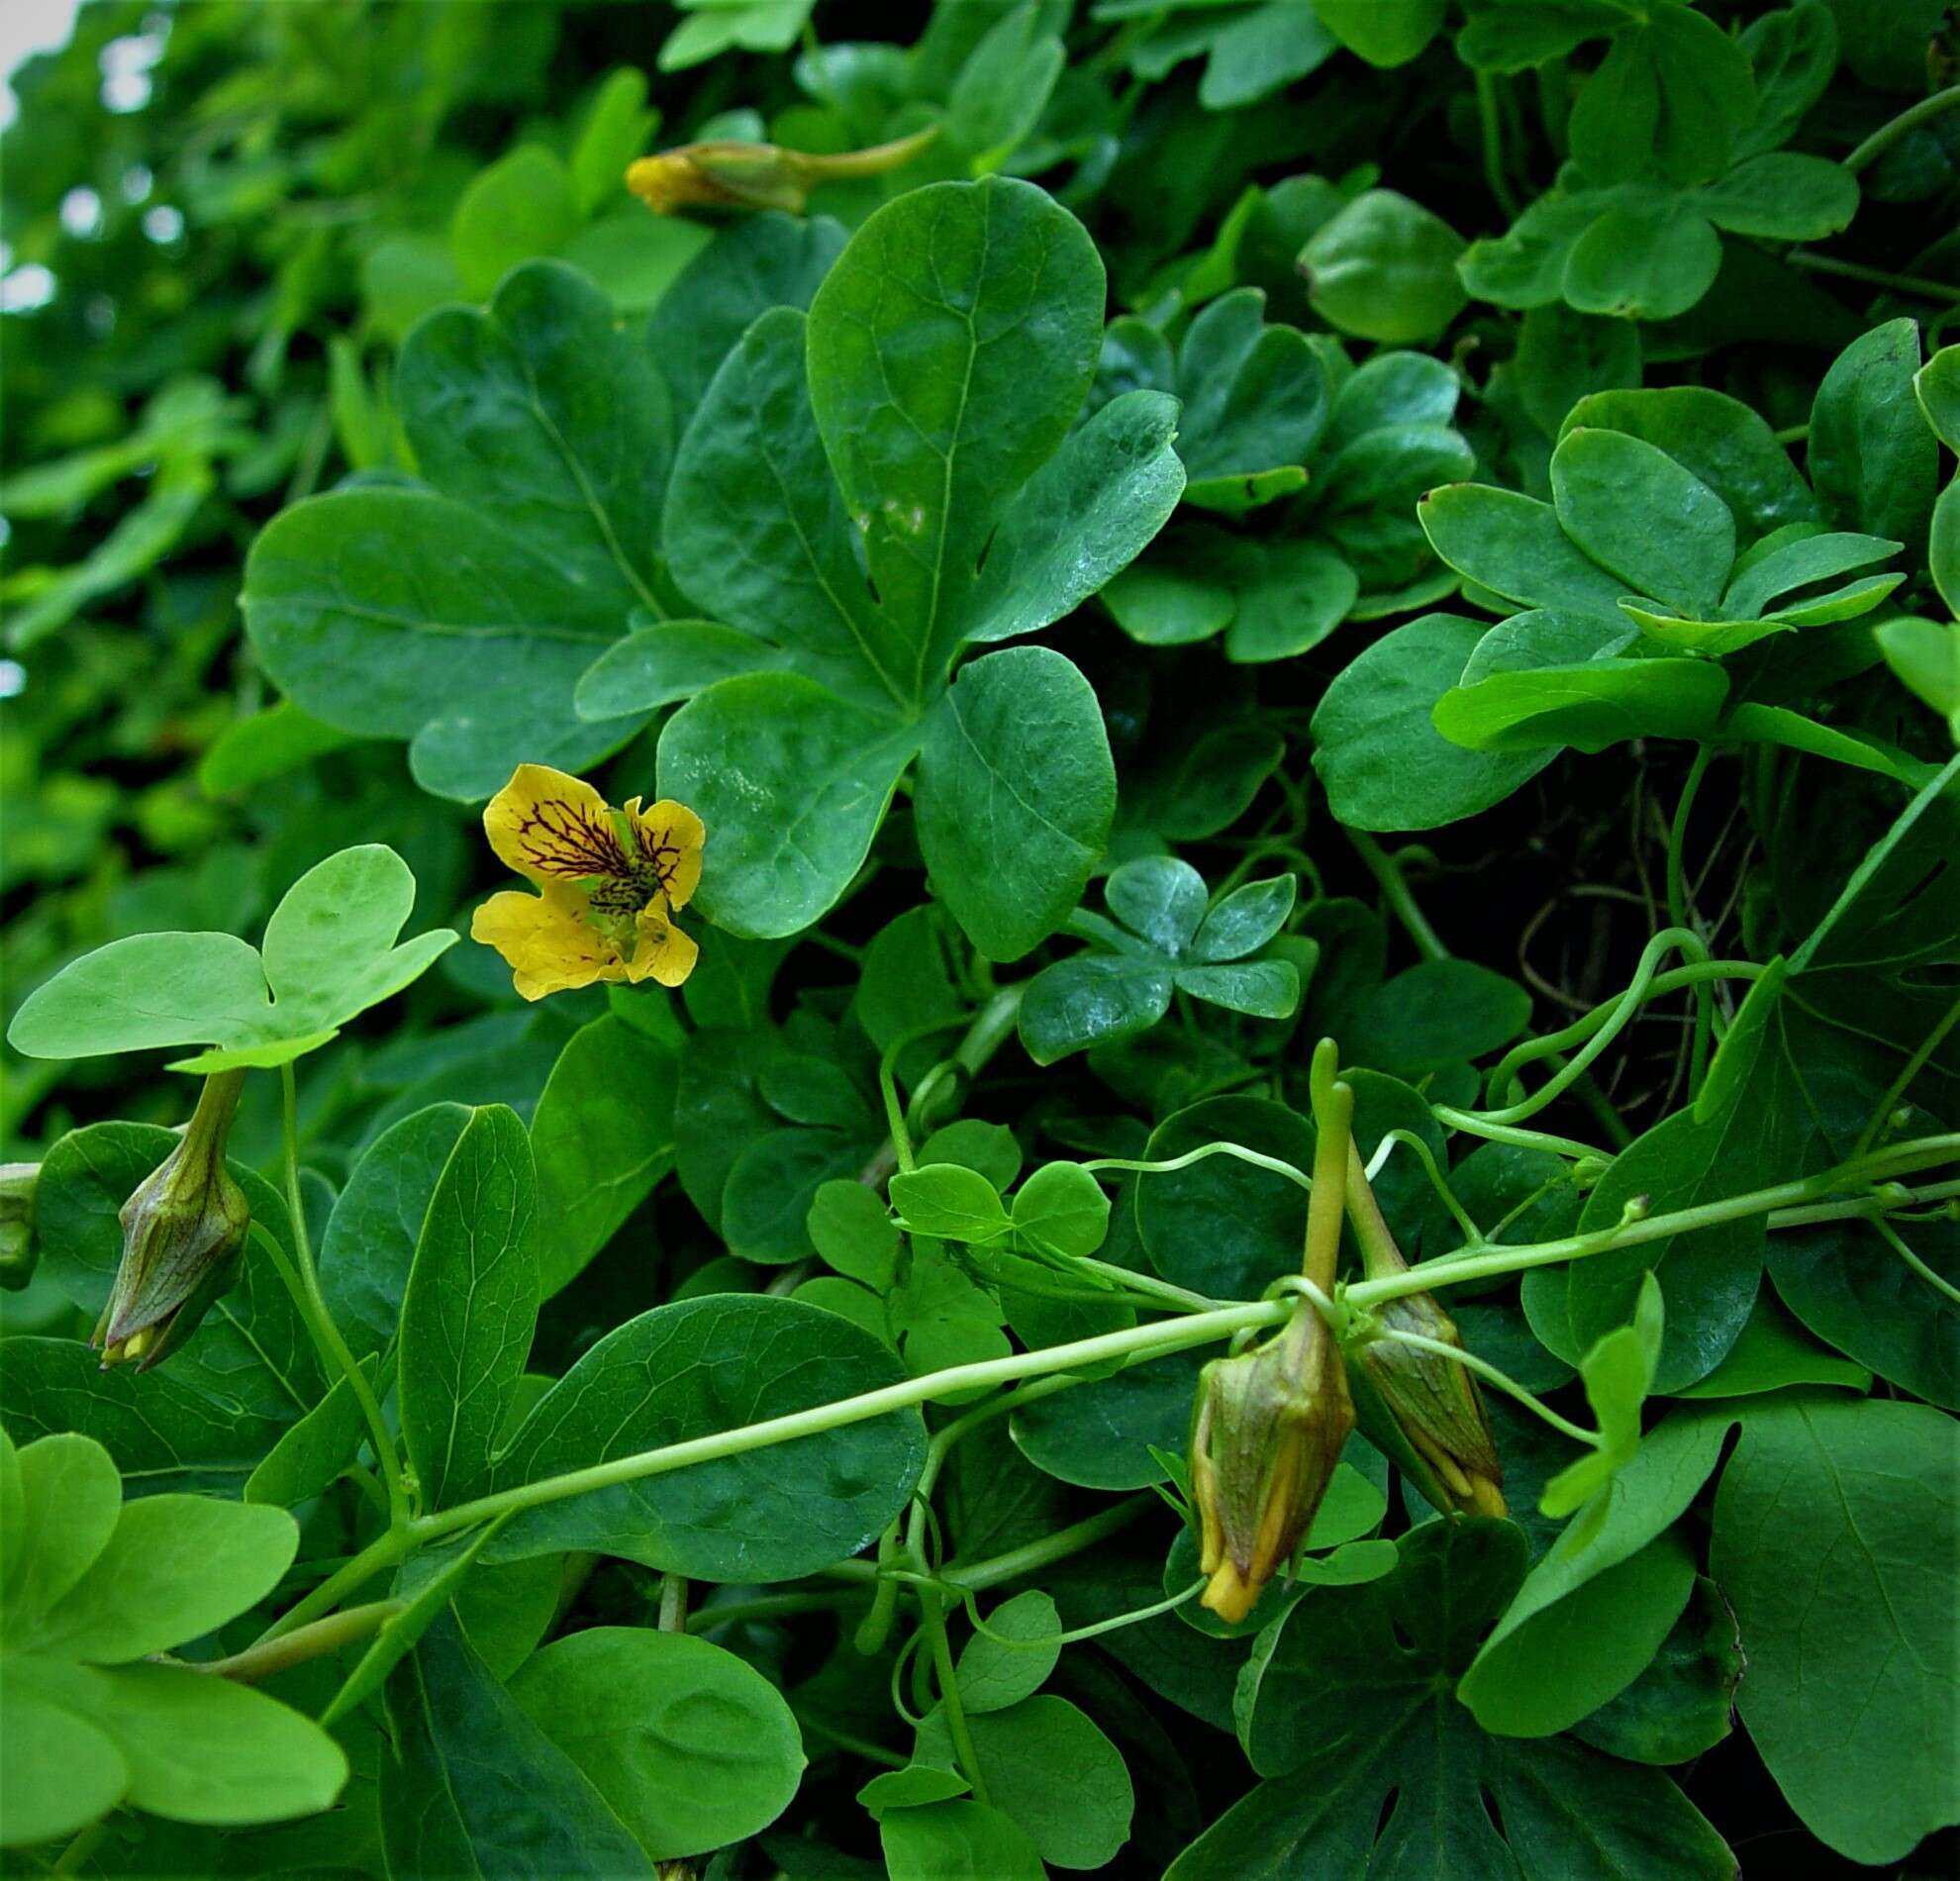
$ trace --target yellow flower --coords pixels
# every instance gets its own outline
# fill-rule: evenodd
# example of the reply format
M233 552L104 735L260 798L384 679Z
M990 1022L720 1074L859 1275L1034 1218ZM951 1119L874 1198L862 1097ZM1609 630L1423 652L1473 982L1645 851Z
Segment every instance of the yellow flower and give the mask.
M547 766L524 763L486 808L483 824L491 846L504 862L539 888L537 896L511 890L493 896L475 912L471 938L498 950L514 970L515 988L528 1001L600 982L638 983L650 977L671 988L686 980L698 958L698 945L672 919L699 885L705 828L692 810L666 799L643 810L637 796L616 811L587 783Z

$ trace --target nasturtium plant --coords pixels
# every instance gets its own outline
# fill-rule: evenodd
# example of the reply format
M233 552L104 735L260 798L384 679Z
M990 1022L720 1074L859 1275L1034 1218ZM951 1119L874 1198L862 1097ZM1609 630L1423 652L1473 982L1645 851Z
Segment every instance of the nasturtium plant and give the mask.
M11 77L20 113L0 136L0 1845L24 1874L436 1880L1460 1874L1475 1881L1728 1881L1742 1870L1931 1875L1960 1850L1960 24L1943 0L781 0L501 5L100 0Z

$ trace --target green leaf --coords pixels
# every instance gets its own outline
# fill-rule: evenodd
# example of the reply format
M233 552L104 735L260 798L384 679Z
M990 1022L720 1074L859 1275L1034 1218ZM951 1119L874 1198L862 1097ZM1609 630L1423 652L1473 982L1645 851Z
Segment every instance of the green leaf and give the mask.
M971 1714L1006 1710L1034 1694L1054 1670L1063 1648L1051 1642L1064 1631L1054 1602L1046 1593L1031 1589L996 1605L985 1617L988 1633L976 1633L961 1649L955 1669L962 1707Z
M1553 507L1521 494L1479 484L1455 484L1427 493L1418 511L1424 532L1441 559L1479 585L1524 606L1551 606L1609 619L1616 618L1618 598L1627 591L1625 583L1597 565L1570 539Z
M954 1771L914 1763L899 1769L890 1769L871 1779L857 1793L856 1800L879 1822L889 1810L922 1807L964 1795L970 1789L965 1779Z
M1212 1154L1181 1169L1142 1175L1134 1203L1137 1229L1153 1264L1164 1277L1219 1299L1254 1299L1275 1279L1299 1268L1306 1225L1306 1191L1288 1178L1225 1154ZM1178 1112L1156 1128L1143 1154L1150 1161L1170 1161L1214 1141L1231 1142L1306 1170L1313 1161L1313 1135L1306 1121L1284 1105L1260 1098L1212 1098Z
M1689 201L1662 196L1657 202L1609 208L1581 234L1566 256L1561 283L1565 299L1580 312L1649 321L1673 319L1696 305L1713 285L1720 263L1720 241L1706 217Z
M654 605L646 574L669 423L663 386L648 363L620 333L606 299L572 269L541 262L514 274L486 317L453 310L431 315L405 346L403 422L435 488L349 488L287 509L257 538L246 567L245 622L261 659L302 710L343 731L412 741L412 766L424 788L470 802L493 794L521 758L578 770L620 746L639 725L636 718L583 723L571 705L576 680L603 644L622 634L634 609Z
M516 270L502 283L486 311L447 307L426 317L405 341L392 384L420 475L447 497L495 515L500 532L535 549L574 592L611 595L624 605L650 605L651 570L672 441L668 394L650 359L622 333L607 298L574 268L540 260Z
M1550 474L1559 526L1594 561L1626 581L1632 590L1689 610L1712 607L1722 596L1736 552L1733 517L1717 495L1661 450L1621 432L1582 429L1565 431L1551 458Z
M1051 1162L1035 1170L1013 1197L1012 1220L1017 1237L1044 1252L1062 1258L1085 1258L1094 1254L1108 1237L1111 1210L1109 1199L1092 1173L1075 1163Z
M529 1353L539 1303L539 1274L533 1235L539 1185L524 1125L507 1106L477 1109L460 1134L429 1203L402 1306L399 1397L404 1443L428 1508L439 1510L485 1492L508 1405Z
M1040 1881L1046 1872L1032 1842L1011 1819L989 1806L966 1800L948 1800L918 1807L889 1810L879 1820L881 1847L890 1881Z
M901 1374L887 1347L861 1329L818 1308L771 1296L717 1295L680 1302L630 1319L594 1344L539 1401L497 1465L495 1488L502 1489L833 1402L898 1382ZM925 1438L919 1412L910 1410L542 1505L516 1517L489 1546L491 1561L585 1547L697 1578L745 1584L795 1578L857 1552L904 1506L923 1461Z
M1221 297L1203 309L1193 321L1179 348L1175 379L1184 404L1179 430L1179 452L1191 481L1186 497L1201 506L1235 513L1261 500L1261 492L1233 488L1282 468L1303 466L1327 419L1329 389L1326 370L1308 338L1295 327L1264 324L1265 294L1257 288L1241 288ZM1280 479L1269 492L1277 495L1288 479ZM1306 481L1304 473L1291 480L1295 488Z
M1531 996L1514 981L1476 963L1452 958L1421 962L1390 979L1369 998L1353 1022L1354 1036L1374 1067L1414 1076L1494 1051L1518 1037L1530 1021Z
M242 1493L244 1502L289 1509L324 1493L352 1461L367 1433L364 1414L347 1378L338 1378L321 1402L283 1433L246 1480ZM378 1367L372 1355L358 1361L371 1389L375 1385Z
M884 712L913 698L912 642L873 597L859 571L849 524L819 436L806 381L806 317L781 307L760 317L737 342L708 387L680 447L665 513L664 540L673 578L707 613L783 651L777 658L822 680L853 703Z
M1510 1736L1539 1737L1566 1729L1626 1688L1650 1661L1688 1601L1693 1581L1692 1559L1670 1532L1715 1466L1730 1423L1724 1418L1678 1416L1660 1425L1565 1529L1523 1582L1457 1685L1457 1695L1486 1730Z
M466 1105L441 1103L416 1111L380 1135L361 1156L337 1200L321 1243L320 1258L322 1286L332 1313L356 1356L377 1353L394 1341L399 1330L402 1301L432 1196L460 1136L476 1113Z
M1960 1785L1944 1749L1960 1727L1951 1672L1959 1599L1952 1420L1922 1405L1801 1398L1776 1399L1748 1417L1716 1497L1710 1568L1735 1611L1749 1667L1737 1699L1752 1739L1786 1798L1811 1832L1852 1860L1873 1863L1904 1861L1926 1833L1960 1818ZM1815 1623L1823 1611L1839 1617L1826 1628Z
M581 1770L654 1862L703 1853L754 1834L778 1817L796 1792L805 1761L797 1723L785 1699L761 1673L722 1647L684 1634L603 1626L563 1636L529 1659L509 1688L522 1710Z
M1432 719L1440 735L1473 750L1515 753L1533 751L1547 745L1570 745L1590 753L1634 738L1701 738L1713 731L1729 688L1728 675L1711 660L1598 657L1584 664L1496 673L1445 693L1435 704Z
M1454 265L1466 247L1461 237L1430 210L1392 190L1365 190L1316 233L1301 252L1299 261L1315 311L1343 332L1393 346L1435 341L1463 307L1467 299Z
M561 159L548 148L533 144L519 147L475 175L456 204L449 227L449 249L468 295L485 298L507 271L534 255L549 252L570 237L582 220L571 176Z
M1168 1881L1192 1881L1215 1873L1273 1874L1356 1871L1362 1863L1407 1873L1519 1874L1525 1881L1567 1881L1576 1874L1661 1872L1723 1881L1735 1872L1733 1858L1711 1827L1663 1774L1613 1761L1559 1738L1510 1740L1483 1735L1449 1689L1524 1573L1524 1537L1513 1525L1470 1519L1428 1522L1403 1539L1395 1575L1358 1586L1312 1589L1261 1637L1240 1681L1241 1732L1254 1767L1270 1778L1218 1822L1171 1866Z
M1833 10L1816 0L1798 0L1798 4L1766 13L1746 26L1740 38L1753 69L1757 98L1756 116L1733 138L1732 154L1739 160L1782 146L1796 130L1803 117L1825 90L1837 65L1839 34Z
M1432 709L1454 687L1485 632L1474 623L1446 614L1427 614L1388 633L1350 663L1329 685L1313 719L1314 765L1338 820L1362 830L1395 831L1432 828L1478 814L1514 794L1549 763L1556 752L1542 751L1496 756L1468 751L1444 738L1431 721Z
M652 1876L653 1866L591 1781L529 1718L514 1698L490 1676L451 1616L441 1615L389 1678L386 1697L392 1741L381 1767L381 1826L390 1871L483 1878L530 1872L607 1881Z
M1556 437L1566 413L1585 393L1605 387L1629 388L1638 386L1642 365L1640 342L1635 324L1577 313L1558 299L1528 310L1521 323L1513 370L1521 402L1530 418L1548 435Z
M1729 1735L1735 1691L1744 1667L1734 1617L1715 1582L1698 1575L1692 1599L1647 1669L1617 1696L1574 1728L1574 1734L1596 1749L1639 1763L1669 1765L1689 1762Z
M1175 975L1175 987L1195 998L1252 1017L1278 1020L1290 1018L1297 1009L1300 995L1300 973L1291 960L1261 960L1219 965L1180 968Z
M1085 1713L1063 1698L1043 1693L1008 1708L977 1713L968 1719L968 1730L990 1804L1019 1826L1047 1864L1066 1869L1100 1869L1113 1859L1128 1837L1134 1806L1133 1787L1120 1750ZM930 1715L920 1732L921 1749L931 1761L931 1746L951 1746L942 1711Z
M1960 453L1960 345L1943 346L1914 374L1914 392L1926 422L1948 448Z
M989 29L962 64L947 102L946 137L968 156L975 175L997 171L1036 127L1065 64L1065 50L1058 35L1044 30L1044 10L1033 0L1026 0Z
M1165 1480L1166 1471L1152 1451L1179 1451L1188 1439L1193 1398L1204 1355L1182 1352L1140 1363L1014 1411L1011 1428L1016 1446L1038 1470L1061 1481L1092 1489L1132 1490Z
M667 722L660 741L658 791L693 807L708 829L703 883L696 904L712 921L746 939L794 935L821 917L840 898L867 852L898 778L915 749L917 734L852 706L808 677L790 673L758 673L724 681L696 697Z
M63 1689L42 1690L29 1663L11 1665L0 1760L0 1846L25 1846L70 1836L113 1809L127 1792L130 1781L128 1764L111 1736L62 1701Z
M1441 28L1447 12L1446 0L1315 0L1315 10L1322 23L1346 47L1373 65L1386 68L1398 67L1418 57Z
M48 1436L16 1451L10 1439L0 1433L15 1488L4 1504L4 1527L0 1527L0 1556L6 1563L0 1589L6 1604L0 1612L0 1638L10 1645L23 1626L33 1626L76 1584L109 1544L122 1511L122 1482L113 1459L101 1445L85 1436L68 1433Z
M914 1234L971 1243L985 1243L1006 1236L1010 1221L1000 1196L985 1176L957 1164L928 1164L893 1176L889 1186L892 1204L903 1218L905 1229Z
M1599 1434L1598 1445L1547 1482L1538 1502L1541 1513L1556 1520L1575 1512L1633 1457L1640 1443L1641 1408L1652 1387L1664 1332L1663 1298L1652 1273L1643 1276L1630 1323L1600 1337L1580 1359L1579 1368Z
M940 183L910 191L874 214L858 231L812 302L809 332L810 397L827 452L862 539L871 582L913 655L904 694L919 700L952 652L960 607L987 541L1012 498L1059 446L1091 382L1100 336L1105 277L1099 255L1081 224L1039 190L1020 181L991 178L975 183Z
M1147 856L1124 864L1112 872L1104 888L1109 908L1127 928L1167 957L1181 957L1196 936L1207 911L1207 896L1202 876L1190 864L1171 856Z
M1102 854L1116 806L1116 774L1095 693L1071 661L1050 649L1030 646L1000 650L965 665L923 726L917 784L917 831L935 891L985 957L1003 962L1020 958L1065 923Z
M1180 425L1177 402L1159 393L1139 389L1112 399L1077 429L1010 503L981 564L979 577L961 611L961 638L968 642L992 642L1038 630L1059 620L1130 565L1168 520L1185 488L1185 467L1172 444Z
M1131 1037L1157 1024L1169 1009L1173 978L1168 966L1160 962L1085 951L1041 970L1029 985L1018 1018L1021 1040L1036 1064L1047 1065L1074 1051Z
M149 934L112 942L69 964L22 1003L7 1036L16 1048L33 1056L70 1058L191 1043L218 1047L173 1063L172 1069L207 1072L243 1066L278 1066L331 1040L347 1021L416 980L457 938L445 928L394 945L413 904L416 881L401 858L382 844L340 850L295 882L267 923L262 953L228 934Z
M763 211L724 225L689 262L656 307L646 326L647 349L671 392L678 430L685 430L721 364L759 317L778 307L805 308L845 244L845 230L828 216L795 217L776 211Z
M530 1127L531 1151L536 1163L540 1245L537 1248L539 1297L547 1298L572 1280L607 1243L674 1163L673 1106L678 1074L677 1055L616 1016L607 1016L578 1031L566 1044L539 1099Z
M1283 928L1293 909L1297 893L1297 878L1290 873L1239 886L1211 908L1189 945L1189 957L1197 962L1212 963L1243 958L1265 944Z
M1857 213L1860 193L1856 177L1840 165L1818 156L1783 151L1754 156L1695 193L1694 203L1716 227L1736 234L1772 240L1801 242L1821 240L1846 228Z
M1562 431L1584 426L1624 432L1663 450L1715 492L1732 512L1742 545L1785 525L1815 520L1817 506L1766 421L1741 402L1701 386L1677 386L1650 390L1598 392L1580 401L1567 417Z
M1838 355L1824 375L1813 405L1807 462L1827 525L1901 541L1916 555L1925 537L1933 501L1938 445L1928 435L1912 389L1920 361L1917 325L1903 317L1873 328Z
M659 112L646 110L647 83L643 71L623 65L609 72L593 96L571 151L570 168L580 210L589 216L615 193L627 164L641 154L658 121Z
M8 1628L8 1647L67 1660L111 1664L137 1659L197 1638L264 1598L290 1566L298 1546L298 1527L286 1512L186 1495L158 1495L126 1504L106 1546L59 1599Z

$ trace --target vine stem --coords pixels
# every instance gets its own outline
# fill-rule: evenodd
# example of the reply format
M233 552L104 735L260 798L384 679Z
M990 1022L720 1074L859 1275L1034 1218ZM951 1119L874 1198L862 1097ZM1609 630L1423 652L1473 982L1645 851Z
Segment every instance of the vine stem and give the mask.
M1947 111L1960 106L1960 85L1954 85L1932 94L1901 112L1858 145L1842 161L1842 167L1855 174L1863 170L1918 126Z
M280 1066L286 1197L293 1240L293 1256L301 1291L295 1297L311 1335L328 1364L344 1376L366 1423L387 1495L391 1528L398 1529L409 1520L410 1510L395 1443L374 1394L334 1319L319 1281L304 1212L298 1151L296 1081L291 1060Z
M1126 1364L1228 1339L1239 1333L1282 1324L1297 1308L1291 1298L1228 1306L1032 1351L943 1368L857 1396L635 1453L478 1498L385 1532L275 1623L264 1637L276 1637L305 1624L420 1546L490 1520L588 1493L818 1435L951 1395L1069 1372L1115 1358ZM1437 1258L1405 1274L1352 1284L1344 1295L1357 1310L1408 1294L1584 1257L1613 1248L1651 1242L1755 1214L1768 1214L1773 1225L1797 1226L1827 1219L1871 1217L1888 1212L1884 1199L1864 1195L1814 1209L1831 1191L1910 1174L1960 1159L1960 1132L1902 1142L1822 1173L1686 1209L1620 1223L1593 1234ZM1960 1191L1960 1184L1946 1184L1906 1197L1900 1206ZM1050 1557L1030 1547L1013 1572L1026 1572ZM1104 1512L1121 1527L1136 1510ZM963 1579L978 1586L977 1570Z
M1699 742L1668 832L1665 874L1669 917L1674 929L1694 936L1704 961L1709 951L1699 931L1691 924L1685 853L1689 822L1712 757L1712 746ZM1714 1013L1712 990L1706 979L1694 984L1695 1022L1691 1052L1689 1090L1691 1095L1699 1090L1707 1067Z
M1786 263L1811 271L1825 273L1871 285L1892 288L1905 295L1960 305L1960 287L1921 276L1903 275L1828 256L1794 250L1785 256Z
M1398 862L1369 833L1343 827L1342 832L1382 888L1384 898L1424 959L1436 962L1454 957L1417 903ZM1634 1138L1631 1131L1590 1077L1579 1076L1575 1093L1594 1114L1616 1148L1625 1148ZM1554 1058L1554 1067L1563 1070L1562 1062Z

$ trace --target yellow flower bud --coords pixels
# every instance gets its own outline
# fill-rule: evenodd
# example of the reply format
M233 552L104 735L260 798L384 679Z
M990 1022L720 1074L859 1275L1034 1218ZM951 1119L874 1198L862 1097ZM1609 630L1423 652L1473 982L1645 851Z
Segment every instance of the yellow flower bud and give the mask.
M1201 1569L1209 1579L1200 1603L1230 1623L1245 1618L1272 1577L1289 1566L1319 1508L1355 1420L1339 1347L1317 1312L1303 1302L1286 1330L1262 1346L1209 1364L1201 1375L1191 1449L1191 1484L1201 1523Z
M937 135L933 127L910 137L860 150L827 154L800 151L772 145L721 140L699 142L637 159L625 171L626 186L655 214L774 210L801 214L811 190L824 181L883 173L905 163Z
M1451 1510L1500 1518L1506 1514L1501 1461L1476 1383L1466 1366L1437 1352L1402 1342L1391 1336L1400 1332L1462 1350L1462 1340L1454 1324L1429 1292L1389 1299L1373 1312L1378 1332L1356 1354L1366 1378L1419 1457L1425 1463ZM1348 1213L1370 1281L1405 1275L1411 1270L1380 1212L1357 1150L1350 1149L1347 1185Z
M112 1292L92 1336L105 1368L132 1361L146 1371L185 1343L210 1305L230 1287L236 1276L235 1264L249 1226L248 1200L226 1166L225 1151L245 1073L233 1070L206 1077L194 1115L177 1146L134 1192L119 1214L125 1247Z

